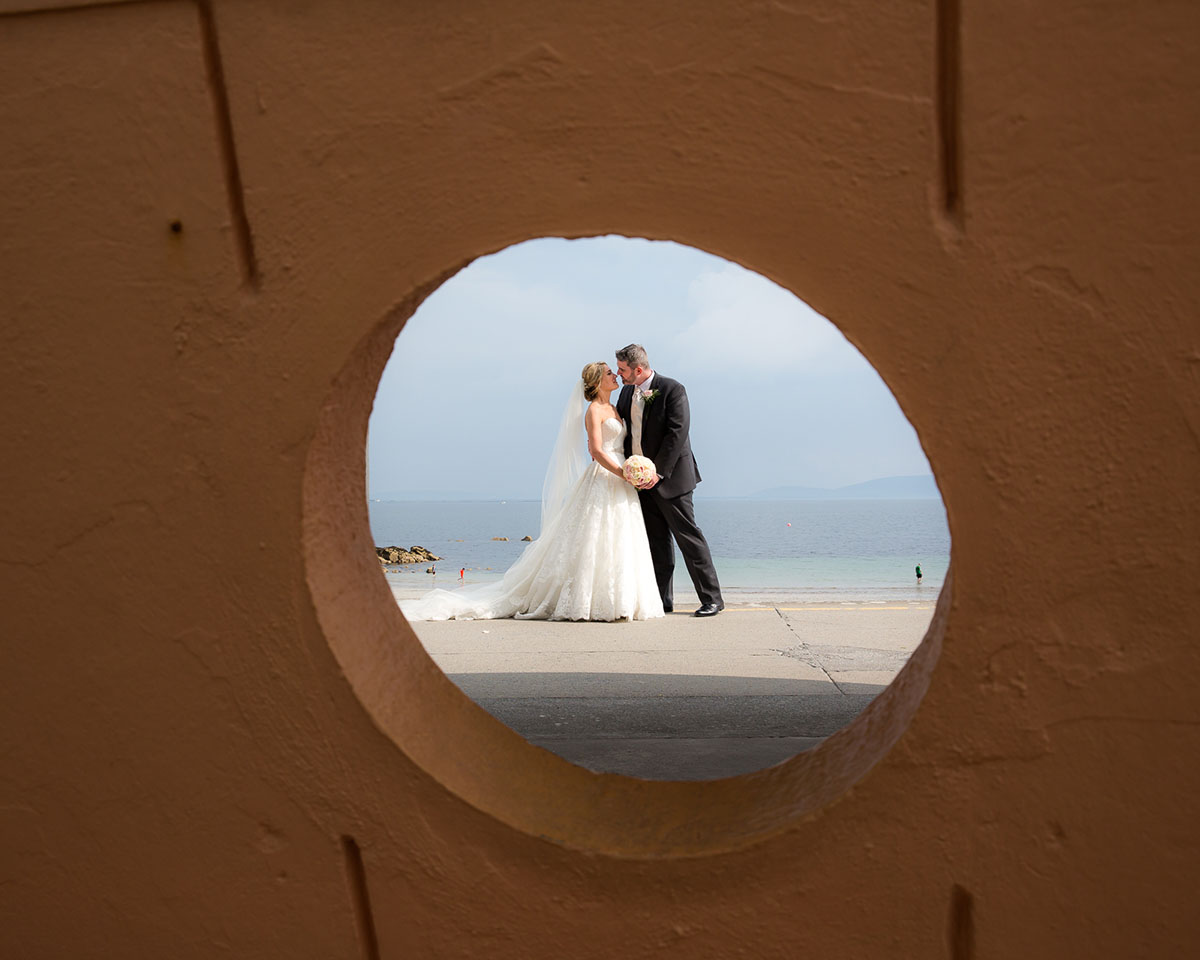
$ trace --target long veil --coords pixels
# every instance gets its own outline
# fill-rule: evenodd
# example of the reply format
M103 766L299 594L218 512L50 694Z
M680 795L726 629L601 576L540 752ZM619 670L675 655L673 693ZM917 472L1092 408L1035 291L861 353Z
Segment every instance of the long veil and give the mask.
M541 535L545 534L552 522L564 505L568 494L575 482L583 472L588 462L583 441L583 417L587 404L584 395L582 379L578 379L572 390L565 408L554 448L546 471L542 494Z
M645 619L663 615L643 520L636 495L627 487L600 482L585 488L579 481L589 470L582 423L587 405L581 379L570 393L545 475L542 505L542 526L537 539L529 543L500 579L465 585L455 590L435 589L417 599L401 601L401 610L410 621L420 620L520 618L524 619L586 620ZM575 507L579 497L580 517L567 516Z

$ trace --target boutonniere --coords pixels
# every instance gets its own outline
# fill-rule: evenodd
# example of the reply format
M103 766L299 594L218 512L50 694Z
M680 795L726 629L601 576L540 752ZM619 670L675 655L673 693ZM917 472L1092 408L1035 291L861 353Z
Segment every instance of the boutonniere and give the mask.
M657 388L652 390L643 392L642 397L644 405L649 405L657 398L660 392Z

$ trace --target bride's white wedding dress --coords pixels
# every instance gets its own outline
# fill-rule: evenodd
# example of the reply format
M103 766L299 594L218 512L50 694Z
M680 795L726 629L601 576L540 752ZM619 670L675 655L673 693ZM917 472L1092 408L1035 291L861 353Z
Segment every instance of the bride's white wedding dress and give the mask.
M500 582L466 587L452 591L437 589L416 600L399 602L408 620L491 619L597 620L602 621L651 619L664 616L636 488L593 461L585 468L538 539L530 543ZM626 429L621 419L609 418L600 425L603 449L618 463L624 462L623 445Z

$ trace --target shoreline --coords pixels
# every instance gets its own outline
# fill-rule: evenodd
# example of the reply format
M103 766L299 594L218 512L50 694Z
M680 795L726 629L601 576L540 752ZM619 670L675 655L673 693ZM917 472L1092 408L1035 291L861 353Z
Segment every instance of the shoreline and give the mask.
M819 587L806 588L768 587L751 588L729 587L722 589L726 610L765 610L786 608L799 610L836 609L933 609L940 595L941 583L911 587L886 588L852 587L841 588ZM418 599L433 589L453 591L460 588L498 582L500 575L484 578L468 574L463 582L454 574L427 575L423 569L410 571L385 571L387 583L397 602ZM689 584L687 590L676 586L675 597L676 612L691 612L691 608L699 605L699 599ZM417 577L405 576L409 572L421 574Z

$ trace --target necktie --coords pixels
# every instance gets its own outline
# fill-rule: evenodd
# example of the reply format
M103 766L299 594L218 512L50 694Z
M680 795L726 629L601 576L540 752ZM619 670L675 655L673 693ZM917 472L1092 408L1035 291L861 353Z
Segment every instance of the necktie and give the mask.
M632 450L633 455L643 456L641 440L642 436L642 417L644 406L644 397L640 386L635 386L634 395L631 412Z

